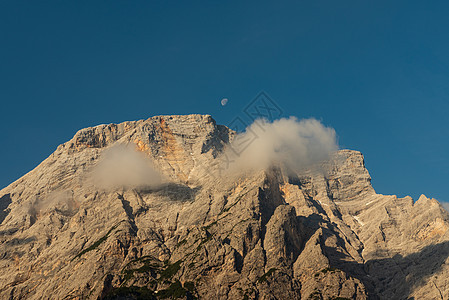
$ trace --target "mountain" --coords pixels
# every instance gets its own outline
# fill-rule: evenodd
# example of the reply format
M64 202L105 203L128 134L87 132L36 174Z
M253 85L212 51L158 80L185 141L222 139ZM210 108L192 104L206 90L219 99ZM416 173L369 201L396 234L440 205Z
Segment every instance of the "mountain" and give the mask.
M185 116L157 116L144 120L97 126L81 130L69 141L59 146L54 153L29 173L0 191L0 299L161 299L165 298L204 299L449 299L449 215L436 200L421 196L418 200L378 194L374 190L361 152L341 149L318 168L310 168L295 172L276 165L264 170L248 171L235 176L215 172L221 157L237 134L223 125L218 125L209 115L189 115Z

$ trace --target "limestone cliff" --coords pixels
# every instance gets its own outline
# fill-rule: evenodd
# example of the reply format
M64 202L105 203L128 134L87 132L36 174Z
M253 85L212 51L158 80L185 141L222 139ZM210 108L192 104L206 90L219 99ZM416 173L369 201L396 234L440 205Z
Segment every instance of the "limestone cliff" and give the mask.
M376 194L370 183L371 177L365 168L362 154L356 151L340 150L319 171L287 172L280 167L247 173L236 178L214 175L217 159L234 136L234 132L216 123L210 116L190 115L186 116L158 116L145 120L98 126L81 130L32 171L0 191L0 299L158 299L162 298L207 299L449 299L449 215L437 201L422 196L415 202L410 197L400 198ZM101 189L92 182L90 175L105 151L118 144L129 145L149 158L164 178L164 183L157 186Z

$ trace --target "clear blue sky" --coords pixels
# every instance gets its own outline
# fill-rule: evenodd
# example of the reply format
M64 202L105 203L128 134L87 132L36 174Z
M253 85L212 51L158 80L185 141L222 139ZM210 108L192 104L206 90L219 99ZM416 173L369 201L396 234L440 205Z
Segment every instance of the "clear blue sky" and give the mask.
M383 194L410 195L415 199L421 194L448 201L449 149L449 1L300 1L277 3L273 2L211 1L180 3L173 1L11 1L0 1L0 93L1 109L0 186L5 186L29 171L82 128L99 124L147 118L154 115L199 113L213 115L220 124L228 124L260 90L265 90L284 110L284 115L317 118L336 129L341 147L363 151L376 190ZM218 102L226 96L230 102L223 108Z

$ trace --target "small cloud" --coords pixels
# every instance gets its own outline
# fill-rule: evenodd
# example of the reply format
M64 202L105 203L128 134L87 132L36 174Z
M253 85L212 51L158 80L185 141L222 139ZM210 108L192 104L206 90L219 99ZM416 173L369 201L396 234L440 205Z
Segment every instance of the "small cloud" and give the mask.
M162 178L160 174L153 166L151 159L146 156L142 153L137 151L133 147L124 145L117 145L105 150L101 155L100 160L91 173L89 179L91 179L96 186L106 189L121 188L131 188L155 186L162 184Z
M449 202L440 202L444 209L445 208L449 213Z
M45 195L37 197L28 203L24 206L28 214L35 216L39 214L43 214L49 211L56 209L66 212L72 212L77 209L77 204L73 197L72 192L68 190L57 190L51 192Z

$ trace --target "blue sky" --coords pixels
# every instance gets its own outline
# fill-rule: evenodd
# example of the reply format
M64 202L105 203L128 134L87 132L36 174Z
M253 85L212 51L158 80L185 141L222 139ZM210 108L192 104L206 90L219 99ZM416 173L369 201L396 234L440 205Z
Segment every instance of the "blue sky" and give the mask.
M293 115L299 118L314 117L336 130L341 147L363 151L376 191L383 194L410 195L416 200L421 193L448 202L449 148L449 34L449 1L300 1L276 3L272 2L212 1L178 3L174 1L0 1L0 93L1 109L0 186L5 186L29 171L82 128L99 124L147 118L154 115L199 113L212 115L220 124L228 124L262 90L266 91L284 111L285 116ZM225 96L230 102L223 108L219 101Z

